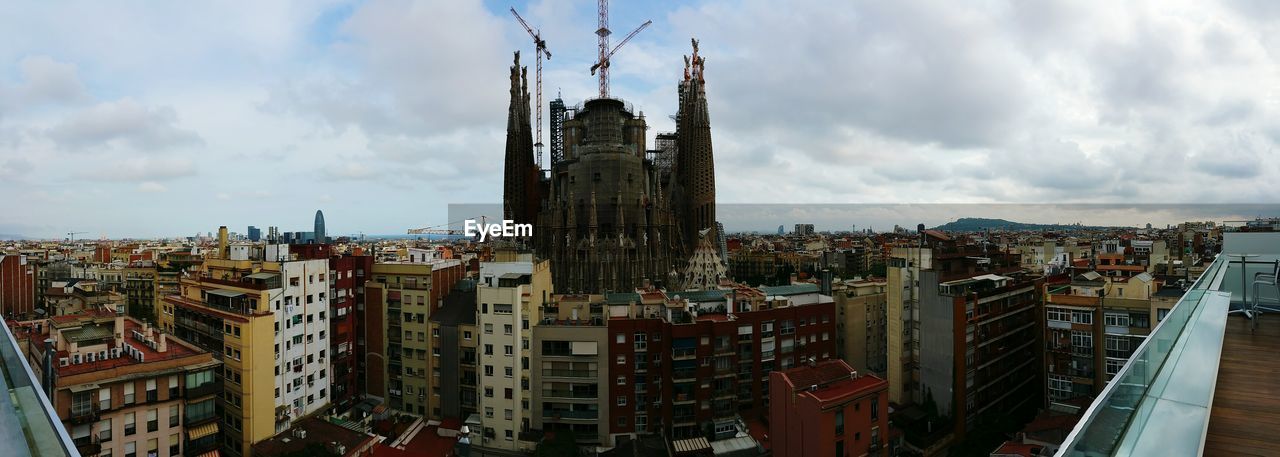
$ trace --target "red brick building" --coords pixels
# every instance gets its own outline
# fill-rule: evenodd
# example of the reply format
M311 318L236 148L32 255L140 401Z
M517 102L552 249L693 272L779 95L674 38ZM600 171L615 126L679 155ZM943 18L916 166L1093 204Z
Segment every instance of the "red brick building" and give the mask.
M835 313L831 297L820 294L815 284L785 286L754 288L737 285L712 291L622 293L605 295L610 348L608 401L611 435L618 436L660 432L673 439L704 437L712 440L733 437L738 432L737 423L760 421L770 413L769 372L801 365L810 359L822 361L836 356Z
M36 280L35 266L29 262L25 255L10 255L0 254L0 314L3 318L26 317L34 310L36 293Z
M836 359L770 373L771 404L770 411L770 432L773 454L777 457L835 457L873 455L881 455L888 444L888 383L874 375L858 373L842 360Z

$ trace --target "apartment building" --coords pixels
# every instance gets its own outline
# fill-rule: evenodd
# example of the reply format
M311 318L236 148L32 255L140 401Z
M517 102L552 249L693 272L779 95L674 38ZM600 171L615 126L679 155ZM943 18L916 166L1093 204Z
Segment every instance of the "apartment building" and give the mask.
M156 310L155 288L157 272L156 262L149 261L137 261L126 265L123 271L123 290L125 294L127 314L141 320L157 321Z
M604 320L601 305L603 297L599 295L556 295L544 308L543 318L532 328L533 366L530 375L532 388L528 394L532 403L530 442L539 435L531 431L549 432L572 431L580 444L611 446L611 426L610 405L620 402L627 406L630 396L618 401L610 395L615 384L607 367L611 365L609 333ZM593 303L597 310L593 318L591 310Z
M24 318L30 315L36 307L36 265L28 260L27 256L0 253L0 317L7 318Z
M890 386L890 402L929 406L931 415L952 420L949 428L955 439L964 439L965 432L1012 411L1038 406L1041 390L1039 386L1038 309L1043 278L1022 268L1019 254L1007 252L927 229L920 236L921 247L895 248L889 271L888 337L889 371Z
M440 418L440 393L435 388L439 370L429 317L439 308L446 293L463 274L462 265L458 260L416 259L412 261L388 261L372 263L370 279L366 284L365 310L366 354L366 371L367 393L387 398L390 408L429 417Z
M1149 273L1141 273L1135 276L1104 276L1096 271L1086 270L1080 273L1065 275L1046 281L1044 299L1044 337L1045 341L1044 370L1046 382L1047 402L1065 401L1081 397L1097 396L1106 384L1123 366L1153 328L1153 298L1158 287Z
M444 300L444 305L430 317L432 336L435 342L433 356L438 357L439 383L432 386L440 390L439 414L440 418L465 418L477 413L478 399L476 387L479 379L477 373L479 334L476 324L477 312L476 284L474 280L465 279L457 282Z
M330 401L337 411L344 411L353 406L358 398L356 366L356 318L357 304L364 304L364 286L367 275L372 269L373 260L371 256L361 255L343 255L333 253L330 245L324 244L290 245L290 253L301 259L317 259L329 261L329 292L330 308L328 317L329 323L330 384L331 388Z
M510 261L482 262L477 280L477 294L476 324L479 330L478 361L478 407L483 425L480 446L508 450L531 451L536 442L521 439L521 433L533 429L533 415L530 372L531 356L532 324L540 320L543 307L550 297L552 287L549 261L534 262L529 254L523 254Z
M887 366L887 339L886 332L887 312L886 308L887 298L886 290L888 282L883 278L864 279L843 281L833 284L832 295L835 303L837 350L838 356L851 366L863 373L885 373Z
M54 407L81 455L88 456L152 455L161 457L202 454L217 447L216 435L218 427L214 401L219 393L215 379L220 364L209 352L159 331L145 322L110 311L97 310L79 314L14 324L14 333L26 348L27 361L40 378L52 384L50 397Z
M218 404L223 414L223 451L232 456L247 455L251 445L289 428L291 422L322 410L330 403L329 354L330 272L328 259L298 259L285 244L263 246L263 258L255 252L236 253L233 259L223 243L193 275L180 278L180 295L165 296L166 307L174 312L175 334L219 356L224 364L219 378L224 388Z
M770 373L771 407L769 424L773 455L779 457L833 457L873 455L885 455L889 437L887 382L875 376L859 372L842 360L837 359L795 367Z
M770 402L769 371L784 370L810 360L823 361L837 356L834 300L820 293L818 285L808 284L755 288L727 281L714 290L674 292L643 289L636 292L604 295L600 311L609 333L608 363L608 422L600 422L609 427L612 439L647 433L661 433L673 440L708 436L712 439L730 438L742 431L742 423L767 420ZM560 297L557 318L565 320L564 297Z

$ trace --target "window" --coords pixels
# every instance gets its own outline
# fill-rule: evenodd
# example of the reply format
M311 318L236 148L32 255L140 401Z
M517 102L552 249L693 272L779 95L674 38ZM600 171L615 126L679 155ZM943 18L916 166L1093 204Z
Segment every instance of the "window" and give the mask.
M616 333L615 338L615 342L620 344L624 344L626 341L626 335L623 333Z
M494 416L494 409L491 407L485 407L484 412L486 418L493 418Z
M485 365L484 370L484 374L487 376L493 376L494 370L492 365Z
M485 344L484 347L484 354L487 355L493 355L493 345L491 344Z
M507 366L508 367L504 367L505 375L506 378L511 378L513 375L513 367Z
M616 401L617 406L626 406L627 402L627 397L625 396L617 396Z
M513 399L513 389L511 388L505 388L504 391L504 398L507 399Z
M484 388L484 396L492 398L493 396L493 387L487 386L485 387Z
M513 418L513 410L509 409L505 409L504 412L504 418L507 420L512 420Z
M1157 308L1157 322L1159 322L1163 320L1167 315L1169 313L1170 309Z
M1121 360L1117 360L1107 359L1105 369L1107 375L1116 375L1127 361Z
M465 331L463 332L464 340L470 341L472 338L472 332L470 331Z
M1128 327L1130 324L1129 313L1106 313L1104 316L1105 325L1110 326Z
M131 441L125 443L125 457L136 457L136 442Z
M150 409L147 413L147 433L158 431L158 409Z
M98 392L99 410L104 411L111 409L111 388L100 388Z
M1072 395L1072 383L1070 377L1063 375L1049 374L1049 387L1052 398L1061 399L1070 398Z
M1073 347L1081 348L1092 349L1093 345L1093 335L1087 332L1079 331L1072 331L1071 338L1072 336L1072 343Z
M124 394L124 404L128 405L135 403L135 387L134 383L130 382L126 382L123 386Z
M870 416L873 421L878 419L878 409L879 401L873 398L870 402Z
M1074 311L1073 309L1072 313L1072 322L1080 324L1092 324L1092 312L1088 311Z
M125 436L130 436L136 433L136 412L129 412L125 414Z
M178 385L178 376L174 375L169 377L168 381L169 397L170 399L174 399L179 396ZM239 358L239 354L237 352L237 359Z
M841 411L836 411L835 416L835 433L838 437L844 435L845 428L844 417L844 413L841 409Z
M513 325L511 324L504 324L504 334L509 335L513 334Z
M619 385L626 385L626 377L624 376L618 376L616 380L616 384Z
M179 425L179 406L175 404L176 405L170 405L169 410L168 419L169 417L169 427L175 427Z
M504 348L504 355L508 356L512 356L513 354L513 346L511 345L505 345Z
M176 456L180 455L180 443L179 434L170 434L169 441L169 456Z
M624 355L618 355L616 359L616 363L619 365L625 365L626 363L626 356Z
M484 324L484 333L488 334L492 334L493 332L493 326L491 323L488 323Z
M1047 318L1052 321L1069 322L1071 319L1070 311L1064 309L1058 308L1047 308Z
M1130 341L1128 337L1120 336L1114 336L1108 335L1105 340L1106 348L1106 357L1127 359L1131 354L1130 345Z

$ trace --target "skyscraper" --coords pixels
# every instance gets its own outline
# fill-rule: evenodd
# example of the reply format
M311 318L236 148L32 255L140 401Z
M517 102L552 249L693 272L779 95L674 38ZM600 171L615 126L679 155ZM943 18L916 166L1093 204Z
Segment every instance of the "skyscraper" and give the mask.
M326 242L326 237L324 217L321 210L317 210L314 223L314 236L316 244L322 244Z
M255 242L259 241L261 238L261 229L254 226L248 226L247 231L247 236L250 241Z

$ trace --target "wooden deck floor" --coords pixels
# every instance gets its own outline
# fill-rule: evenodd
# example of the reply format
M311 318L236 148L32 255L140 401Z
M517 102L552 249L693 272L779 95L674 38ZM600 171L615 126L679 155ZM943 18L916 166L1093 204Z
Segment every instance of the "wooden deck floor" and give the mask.
M1240 315L1232 315L1228 318L1224 343L1205 445L1204 456L1280 456L1280 315L1268 314L1261 317L1256 332L1251 333L1247 319Z

